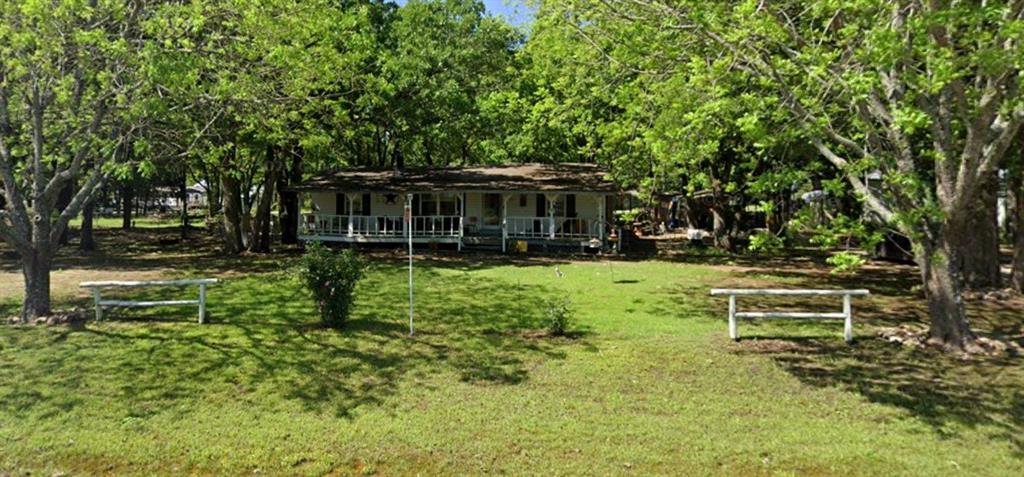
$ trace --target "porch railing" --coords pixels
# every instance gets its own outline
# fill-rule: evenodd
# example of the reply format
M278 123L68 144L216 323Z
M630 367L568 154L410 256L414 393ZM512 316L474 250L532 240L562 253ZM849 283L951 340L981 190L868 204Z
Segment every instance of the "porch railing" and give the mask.
M599 227L603 226L603 222L594 219L575 217L532 217L510 216L506 218L506 226L507 236L511 238L521 238L542 239L549 238L561 239L594 238L600 236L600 231Z
M405 237L405 225L402 216L358 216L319 214L304 214L300 226L300 233L304 235L319 236L332 236L343 237L347 236L370 237ZM462 228L462 218L458 216L413 216L412 221L413 237L458 237Z

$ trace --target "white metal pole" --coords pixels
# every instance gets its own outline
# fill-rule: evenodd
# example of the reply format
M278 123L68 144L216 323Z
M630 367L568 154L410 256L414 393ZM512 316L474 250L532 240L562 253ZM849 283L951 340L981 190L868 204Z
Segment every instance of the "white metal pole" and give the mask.
M844 324L844 338L847 344L853 342L852 317L851 295L845 294L843 302Z
M738 340L737 322L736 315L736 295L729 295L729 335L732 340Z
M205 314L206 292L206 284L201 282L199 292L199 312L198 323L203 324L205 320Z
M405 211L405 218L407 223L408 249L409 256L408 267L409 303L409 323L410 337L414 332L414 304L413 271L413 242L412 238L413 234L412 219L412 209L413 195L407 193Z
M99 287L94 287L92 290L93 295L95 304L95 316L97 322L102 320L102 316L101 295L101 291Z

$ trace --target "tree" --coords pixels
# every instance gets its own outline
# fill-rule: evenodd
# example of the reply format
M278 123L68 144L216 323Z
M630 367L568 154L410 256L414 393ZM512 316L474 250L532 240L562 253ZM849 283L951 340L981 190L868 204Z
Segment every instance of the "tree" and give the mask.
M620 33L635 30L660 32L646 47L645 59L656 58L663 65L651 74L672 74L679 65L708 64L708 68L688 70L691 75L716 76L749 75L778 98L778 103L824 159L840 171L871 214L912 238L929 309L931 340L953 349L972 349L975 337L969 325L962 297L964 244L972 233L970 216L1024 119L1021 100L1022 16L1024 2L984 3L867 0L860 2L660 1L610 2L583 0L561 3L561 12L576 29L600 31L628 44L630 39ZM863 178L868 172L879 171L883 180L871 184ZM721 61L698 61L712 50ZM604 51L613 61L627 62L631 60Z
M83 1L49 2L26 0L0 3L0 177L7 207L0 218L0 235L20 254L26 290L20 319L24 322L50 313L50 267L69 220L77 215L112 171L119 147L130 142L138 126L132 121L135 95L141 83L136 70L144 36L141 29L146 2ZM60 191L70 187L70 199L62 209L57 207Z

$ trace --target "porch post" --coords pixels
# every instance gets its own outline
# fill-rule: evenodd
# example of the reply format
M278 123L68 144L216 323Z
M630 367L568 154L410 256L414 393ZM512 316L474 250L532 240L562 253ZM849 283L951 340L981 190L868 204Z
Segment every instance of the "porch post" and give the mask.
M302 231L302 192L295 193L295 200L299 202L299 213L295 215L295 232L296 238L304 232L309 234L309 230ZM313 211L313 230L315 230L315 233L319 233L319 230L316 230L316 211Z
M549 227L549 239L554 240L556 231L555 230L555 220L554 216L555 208L555 202L558 196L557 194L544 194L547 202Z
M346 198L348 205L348 224L347 233L348 237L352 237L354 234L354 226L353 221L354 217L353 210L354 201L351 193L346 193Z
M598 204L598 218L597 222L598 232L598 236L603 248L605 236L604 235L605 231L604 226L605 213L604 209L606 200L605 194L601 194L597 196Z
M507 249L508 228L507 225L507 204L512 194L506 194L502 193L502 218L501 222L502 232L502 252L505 253Z
M462 252L461 251L463 247L464 229L465 203L465 193L460 191L459 196L459 219L458 228L459 226L458 235L458 251Z

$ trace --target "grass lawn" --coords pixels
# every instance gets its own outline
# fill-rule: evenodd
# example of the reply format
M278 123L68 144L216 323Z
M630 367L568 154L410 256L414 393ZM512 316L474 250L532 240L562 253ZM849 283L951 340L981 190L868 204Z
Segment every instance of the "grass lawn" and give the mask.
M283 475L507 474L928 475L1024 475L1024 362L1019 358L976 358L966 361L928 351L903 349L873 338L875 327L923 320L921 301L910 292L914 271L899 267L875 267L854 278L836 279L814 261L676 257L670 260L610 261L545 259L511 260L482 255L420 257L417 269L417 334L408 338L404 262L397 256L376 253L359 291L354 319L341 330L323 329L290 271L293 254L219 259L205 237L191 243L157 246L162 231L100 232L102 251L89 257L62 256L54 280L54 298L64 306L89 304L73 283L82 277L219 276L225 282L209 291L210 324L197 325L193 309L152 309L107 313L111 320L77 327L0 326L0 474L246 474ZM726 339L725 301L706 296L709 287L744 285L815 286L868 286L876 295L855 303L857 344L843 345L841 322L740 324L741 342ZM1021 341L1023 301L971 303L977 329ZM578 333L572 338L541 337L544 300L558 295L573 299ZM0 264L0 315L17 312L14 259ZM175 291L153 290L150 296L175 297Z
M133 216L132 220L136 228L161 228L174 227L180 224L180 216L170 213L169 214L159 215ZM124 220L119 216L98 216L94 218L93 225L95 229L121 229ZM205 215L198 215L193 212L190 216L190 227L205 227ZM69 222L69 226L75 229L80 228L82 219L78 216Z

